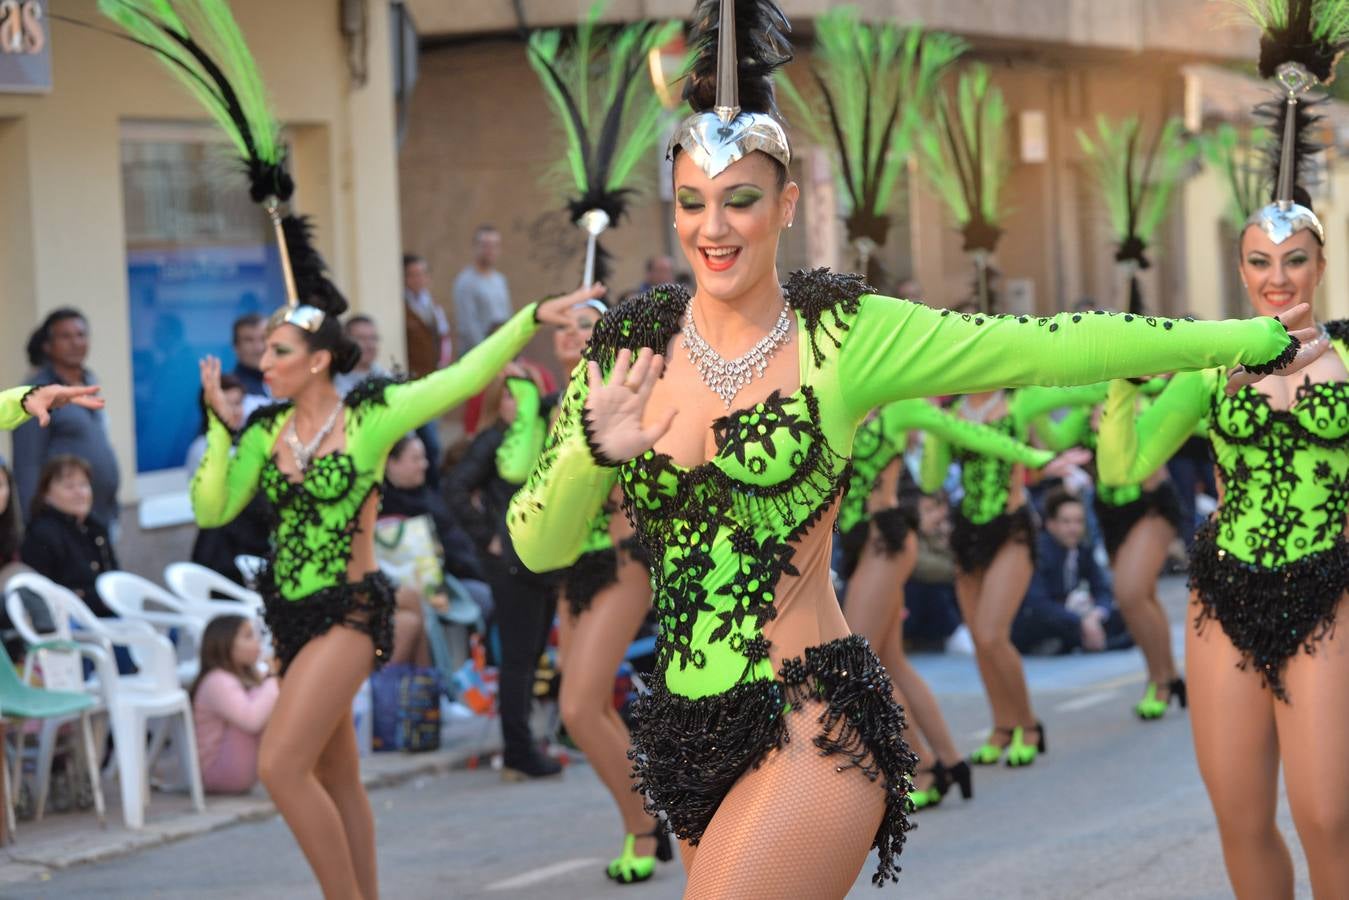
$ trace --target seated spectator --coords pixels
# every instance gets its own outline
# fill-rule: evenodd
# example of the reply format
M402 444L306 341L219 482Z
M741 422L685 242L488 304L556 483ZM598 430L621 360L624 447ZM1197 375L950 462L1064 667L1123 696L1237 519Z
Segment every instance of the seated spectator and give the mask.
M948 500L942 492L932 495L920 495L916 501L919 522L917 535L919 551L914 571L905 587L905 603L907 614L903 624L904 640L913 649L941 649L962 624L954 592L955 561L949 546L950 521Z
M408 518L425 515L431 517L440 546L442 570L462 584L481 611L484 622L491 617L492 597L476 547L442 496L430 487L427 480L429 462L425 446L416 435L408 435L393 446L386 465L380 518ZM449 598L432 596L432 605L441 608Z
M200 657L200 671L191 691L198 754L204 790L213 793L246 793L258 782L257 758L261 735L275 705L279 691L279 680L272 675L260 679L258 672L260 644L252 622L243 616L223 615L212 619L204 631Z
M268 536L272 533L271 507L264 493L259 490L239 515L233 520L217 528L199 530L191 552L191 561L211 569L241 585L246 582L233 561L240 555L266 557L270 549ZM230 421L223 422L235 435L244 425L245 388L236 376L221 374L221 384L230 410ZM187 454L188 473L195 473L206 447L205 427L207 414L204 394L198 398L202 406L203 432L190 447Z
M1036 566L1030 586L1012 626L1012 642L1023 653L1057 654L1080 650L1091 652L1127 647L1132 644L1121 614L1115 606L1109 572L1098 563L1092 544L1086 540L1087 529L1085 508L1081 500L1063 491L1055 491L1045 499L1046 521L1038 540Z
M107 530L91 512L93 505L92 473L89 464L82 458L70 455L57 455L48 460L40 472L33 504L33 514L22 543L20 553L22 561L44 576L74 592L100 617L113 617L112 611L104 605L95 588L98 574L119 568Z

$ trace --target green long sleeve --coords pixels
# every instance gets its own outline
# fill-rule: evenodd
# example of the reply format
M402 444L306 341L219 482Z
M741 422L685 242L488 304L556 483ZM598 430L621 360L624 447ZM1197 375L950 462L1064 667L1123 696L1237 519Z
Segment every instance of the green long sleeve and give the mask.
M362 433L373 447L389 448L406 434L480 393L505 366L522 351L538 329L534 314L538 304L530 304L519 311L487 338L451 365L418 379L404 383L392 383L384 388L384 403L370 404L363 408Z
M519 485L524 483L538 458L541 451L546 432L546 425L541 414L541 394L537 385L531 378L507 377L506 387L516 402L516 416L507 428L496 454L497 474L506 482Z
M213 410L207 409L207 447L190 484L190 497L196 522L200 528L215 528L227 524L239 515L258 490L260 473L270 454L277 432L274 418L267 427L260 424L247 428L241 436L238 446L232 453L230 432Z
M1015 391L1009 403L1009 413L1014 417L1022 434L1034 433L1049 449L1059 452L1084 444L1090 439L1090 422L1093 408L1104 401L1108 387L1108 381L1093 384L1067 387L1052 387L1032 386ZM1057 421L1050 415L1053 411L1066 408L1069 412Z
M935 434L927 433L924 436L923 450L919 470L919 486L924 493L931 494L942 487L950 470L952 459L951 446Z
M21 386L0 392L0 430L12 430L27 421L30 417L23 407L22 401L32 388L28 386Z
M1116 380L1111 384L1100 426L1097 454L1097 472L1102 484L1112 487L1123 487L1140 484L1165 464L1194 433L1196 425L1204 420L1221 375L1218 369L1177 374L1142 414L1136 413L1137 386L1127 380Z
M1035 468L1041 467L1054 458L1055 453L1033 447L1000 431L943 410L924 399L911 399L890 404L881 411L882 422L896 444L902 446L904 433L911 430L921 430L950 445L958 446L972 452Z
M507 523L516 552L527 567L538 573L564 568L574 563L585 549L588 531L584 525L598 515L618 478L618 469L599 465L587 441L583 420L584 405L588 395L587 368L583 360L574 371L542 452L524 486L512 497L507 516Z
M1290 339L1283 325L1273 318L1205 322L1103 313L1064 313L1051 317L963 315L877 295L860 297L859 309L839 358L841 382L848 387L843 398L858 422L871 409L906 397L972 393L1003 387L1086 384L1120 378L1224 366L1268 364L1290 348Z

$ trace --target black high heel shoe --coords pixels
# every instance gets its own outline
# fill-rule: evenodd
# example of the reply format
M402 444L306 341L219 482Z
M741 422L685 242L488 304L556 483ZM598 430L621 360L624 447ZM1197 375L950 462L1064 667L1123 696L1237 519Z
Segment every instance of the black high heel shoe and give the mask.
M939 770L938 778L940 792L944 796L952 785L958 785L963 800L971 800L973 796L972 775L972 769L967 761L962 761L953 766L947 767L938 764Z
M1173 678L1166 686L1167 696L1163 698L1157 696L1160 685L1149 681L1144 697L1134 707L1136 716L1146 721L1160 719L1165 715L1173 700L1183 709L1187 707L1187 688L1183 677Z
M622 854L610 862L606 869L606 875L611 879L621 884L631 884L643 882L651 878L654 874L656 861L667 863L673 860L673 848L669 833L664 822L658 822L655 830L642 835L626 834ZM654 856L636 856L635 851L635 840L645 837L654 837L656 841L656 848Z
M1044 727L1042 722L1037 721L1035 728L1037 735L1037 740L1034 745L1026 743L1024 739L1025 729L1019 726L1013 729L1012 739L1007 749L1006 765L1010 767L1022 767L1032 765L1039 755L1047 753L1047 744Z

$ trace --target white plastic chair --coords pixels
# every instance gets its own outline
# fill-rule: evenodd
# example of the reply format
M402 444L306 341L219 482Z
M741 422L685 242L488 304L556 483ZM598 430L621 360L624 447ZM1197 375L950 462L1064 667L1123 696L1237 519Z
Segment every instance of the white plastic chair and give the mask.
M240 554L235 556L233 561L236 568L249 588L255 588L257 576L267 562L261 557L249 554Z
M257 592L241 586L213 570L192 562L176 562L168 565L164 572L164 580L170 591L191 605L208 604L208 608L216 610L213 615L219 614L223 604L227 607L237 602L247 606L248 610L242 613L261 617L263 609L263 600ZM223 600L215 598L212 594L220 594L231 599ZM242 614L236 607L233 613Z
M96 580L96 589L106 605L124 620L145 622L174 642L179 682L186 688L197 678L202 637L209 619L200 608L189 609L184 601L149 580L124 570L101 573Z
M64 630L78 643L92 644L98 652L85 653L96 665L98 688L109 717L115 747L124 818L127 829L143 828L149 790L146 738L150 720L168 717L175 747L180 751L195 809L204 812L205 806L189 696L178 684L177 657L172 644L145 622L99 619L74 593L35 573L21 573L11 578L7 586L7 608L18 632L31 643L36 635L16 590L22 586L46 601L58 633ZM115 645L127 646L138 669L137 675L125 676L118 674L113 651ZM71 619L81 628L70 629Z

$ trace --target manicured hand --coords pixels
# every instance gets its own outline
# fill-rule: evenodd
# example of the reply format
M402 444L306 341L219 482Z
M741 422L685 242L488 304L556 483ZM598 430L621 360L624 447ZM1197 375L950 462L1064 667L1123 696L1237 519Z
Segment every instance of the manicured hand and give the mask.
M592 360L588 364L589 395L586 402L586 413L597 448L607 461L617 464L630 460L647 451L669 430L677 412L673 407L651 426L643 426L642 421L648 400L663 371L664 358L643 347L634 363L630 351L624 348L618 354L607 384L603 380L598 364Z
M1091 451L1084 448L1072 448L1062 453L1044 466L1041 471L1046 477L1064 478L1072 468L1083 468L1093 459Z
M221 387L221 363L218 357L208 355L200 360L199 366L201 375L201 384L204 398L208 406L222 422L228 423L230 419L223 391Z
M591 300L603 297L607 291L607 287L598 282L588 287L581 287L569 294L540 302L536 311L536 318L541 323L562 326L569 324L568 313L573 307Z
M1294 374L1319 358L1330 347L1330 340L1324 329L1317 327L1312 319L1310 305L1303 303L1281 313L1278 318L1288 330L1290 335L1298 339L1301 345L1291 363L1273 373L1281 376ZM1237 366L1229 371L1226 389L1228 395L1235 395L1242 387L1259 382L1264 376L1251 372L1243 366Z
M104 399L98 396L100 389L99 385L73 386L53 384L41 387L27 395L23 403L25 411L36 419L41 427L46 427L50 421L50 412L66 405L74 405L93 410L98 410L104 408Z

